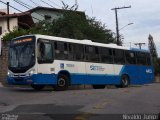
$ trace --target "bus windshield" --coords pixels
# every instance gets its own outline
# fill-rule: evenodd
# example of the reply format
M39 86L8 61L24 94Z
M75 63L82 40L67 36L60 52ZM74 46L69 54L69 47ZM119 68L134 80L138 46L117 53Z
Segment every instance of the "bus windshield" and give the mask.
M33 38L22 38L17 40L11 41L11 42L9 50L9 69L14 72L24 72L26 71L35 64L35 43Z

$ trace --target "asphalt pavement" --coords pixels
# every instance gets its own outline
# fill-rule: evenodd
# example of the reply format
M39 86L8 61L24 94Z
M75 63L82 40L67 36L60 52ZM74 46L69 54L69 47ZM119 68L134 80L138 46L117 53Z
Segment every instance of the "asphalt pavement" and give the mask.
M83 88L72 89L65 91L58 91L60 92L55 91L51 88L47 88L41 91L36 91L31 88L25 87L6 87L0 86L0 119L5 120L64 120L107 120L105 119L112 120L127 120L132 118L144 120L154 120L158 119L158 115L160 112L160 83L156 83L152 84L139 86L133 86L126 88L116 88L112 87L103 89L95 89L89 88L81 89Z

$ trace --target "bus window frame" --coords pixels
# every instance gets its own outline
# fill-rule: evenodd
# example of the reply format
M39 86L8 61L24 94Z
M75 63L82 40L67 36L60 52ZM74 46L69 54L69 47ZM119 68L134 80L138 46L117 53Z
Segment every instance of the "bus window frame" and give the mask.
M54 56L55 58L54 51L54 47L52 41L47 39L39 38L37 41L37 60L38 64L44 64L53 63L54 61ZM39 44L41 43L48 44L52 45L51 46L52 54L52 58L50 59L44 59L40 58Z

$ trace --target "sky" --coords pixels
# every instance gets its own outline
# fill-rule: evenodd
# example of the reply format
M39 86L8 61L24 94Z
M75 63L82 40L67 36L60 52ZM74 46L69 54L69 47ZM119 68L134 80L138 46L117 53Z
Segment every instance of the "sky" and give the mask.
M153 37L157 48L157 50L160 57L160 40L159 42L160 36L160 6L160 0L77 0L79 6L78 10L80 11L84 11L88 17L94 17L99 21L100 21L105 24L107 28L113 30L111 31L116 32L115 12L110 9L117 7L131 6L131 8L118 10L118 16L120 33L124 36L124 40L123 41L125 46L137 47L133 43L142 42L147 44L141 48L148 49L148 37L150 33ZM59 8L63 5L62 4L61 0L19 0L33 7L37 7L36 6L32 1L41 6L50 7L49 5ZM12 0L2 0L0 1L6 2L10 2L10 6L11 5L23 11L24 11L28 10ZM75 3L75 0L63 0L65 3L71 6ZM1 3L0 4L0 9L7 7ZM46 4L41 1L44 1L50 4L48 5ZM130 23L134 23L134 24L127 26L126 25ZM15 10L11 9L12 11L16 12Z

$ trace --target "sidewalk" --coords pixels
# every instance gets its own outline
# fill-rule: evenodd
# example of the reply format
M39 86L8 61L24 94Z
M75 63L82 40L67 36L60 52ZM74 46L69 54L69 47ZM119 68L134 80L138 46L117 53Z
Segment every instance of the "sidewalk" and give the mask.
M156 83L160 83L160 76L155 76L155 81Z
M0 87L3 87L2 83L0 81Z

